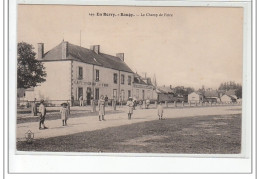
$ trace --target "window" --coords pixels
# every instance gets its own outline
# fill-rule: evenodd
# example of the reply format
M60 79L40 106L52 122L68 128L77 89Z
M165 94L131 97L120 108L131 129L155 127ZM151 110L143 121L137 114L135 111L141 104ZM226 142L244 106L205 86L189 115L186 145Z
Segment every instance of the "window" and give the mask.
M117 84L117 74L115 72L114 77L114 83Z
M78 79L83 79L83 68L82 67L78 67Z
M99 78L99 70L96 70L96 74L95 72L96 76L95 80L96 78L96 82L97 81L101 80Z
M139 89L136 89L136 96L138 100L139 98Z
M131 85L131 76L128 76L128 85Z
M121 76L121 84L124 84L125 79L123 78L125 77L122 73Z

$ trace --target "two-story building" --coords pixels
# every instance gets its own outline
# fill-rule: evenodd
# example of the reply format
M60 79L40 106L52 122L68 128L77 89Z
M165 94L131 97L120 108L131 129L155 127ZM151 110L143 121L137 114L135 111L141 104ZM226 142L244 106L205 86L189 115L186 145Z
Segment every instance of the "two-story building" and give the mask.
M63 41L63 42L44 54L44 43L38 43L38 60L42 61L47 75L45 82L34 88L33 95L28 95L32 98L43 99L55 103L60 104L61 101L70 101L72 100L77 101L81 95L88 105L92 97L95 99L99 99L101 95L107 96L110 99L114 98L118 100L121 95L125 101L128 97L132 97L134 74L124 61L124 53L119 53L114 56L106 54L100 52L100 46L98 45L91 46L89 49ZM34 99L26 99L30 101Z
M157 93L154 86L151 81L151 78L147 77L142 77L136 73L134 74L133 89L133 97L137 100L148 100L146 99L153 100L151 101L157 100Z

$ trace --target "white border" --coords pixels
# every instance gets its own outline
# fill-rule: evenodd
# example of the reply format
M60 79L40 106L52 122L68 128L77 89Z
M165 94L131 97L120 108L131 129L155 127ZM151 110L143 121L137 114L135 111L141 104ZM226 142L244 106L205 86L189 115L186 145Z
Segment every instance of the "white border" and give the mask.
M242 154L234 155L208 155L170 154L168 155L164 154L160 155L156 154L106 154L106 156L94 156L97 154L81 153L69 153L68 156L61 156L65 153L37 153L38 155L28 155L28 152L21 152L22 155L15 155L15 151L16 145L15 141L16 119L15 113L16 95L9 95L9 150L9 167L11 173L68 173L133 173L217 173L247 173L251 172L251 87L251 2L199 2L191 1L187 2L155 1L95 1L77 1L77 5L125 5L148 6L216 6L240 7L244 7L244 17L245 21L244 26L244 47L243 51L244 56L243 63L243 115L242 126L243 130L242 137ZM9 56L9 94L16 94L16 77L15 73L16 69L16 35L11 35L16 33L16 5L15 1L10 1L9 18L10 27L9 32L10 37ZM20 0L19 3L50 4L75 4L75 1L49 1L25 1ZM49 165L39 165L41 163L46 163ZM221 158L213 158L215 157L223 157Z

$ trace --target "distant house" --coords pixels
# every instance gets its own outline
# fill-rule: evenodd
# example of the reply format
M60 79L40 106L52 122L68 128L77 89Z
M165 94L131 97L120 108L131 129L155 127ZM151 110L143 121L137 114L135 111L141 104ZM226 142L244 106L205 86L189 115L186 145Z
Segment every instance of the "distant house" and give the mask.
M194 103L196 102L199 103L197 102L202 102L204 98L203 99L203 95L199 92L193 92L189 94L188 97L188 102Z
M236 95L236 90L235 89L231 89L227 91L226 90L225 95L232 97L233 101L235 100L235 102L238 98Z
M174 91L171 87L170 85L170 87L164 86L160 86L162 87L157 87L156 90L158 97L158 101L165 101L172 102L176 100L176 97L174 95Z
M210 91L205 91L204 96L204 101L211 102L220 102L219 94L217 90L208 90Z
M227 103L236 102L236 98L232 97L233 96L227 95L226 94L222 96L221 99L222 102Z
M235 95L236 95L236 90L232 89L231 89L227 91L226 90L225 94L230 96Z

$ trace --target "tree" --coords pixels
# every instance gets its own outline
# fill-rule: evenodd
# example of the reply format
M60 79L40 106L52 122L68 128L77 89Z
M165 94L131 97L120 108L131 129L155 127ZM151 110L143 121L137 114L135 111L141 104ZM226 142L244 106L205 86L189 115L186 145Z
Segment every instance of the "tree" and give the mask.
M41 83L45 81L46 73L44 70L45 68L41 62L35 59L36 53L32 50L35 48L30 44L23 42L19 42L17 48L17 55L18 59L17 66L17 88L23 88L27 89L28 88L37 86L38 83Z
M231 90L235 90L235 93L238 98L242 98L242 85L238 83L232 82L234 81L228 81L230 82L225 82L220 84L219 89L219 90L223 90L227 91Z

